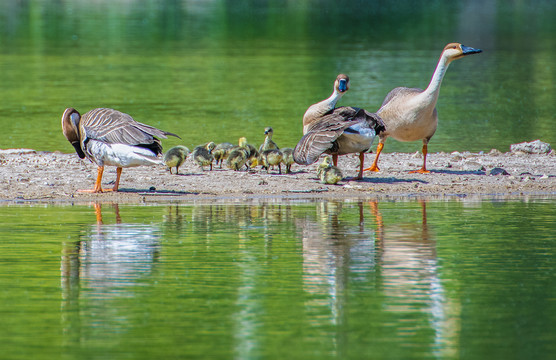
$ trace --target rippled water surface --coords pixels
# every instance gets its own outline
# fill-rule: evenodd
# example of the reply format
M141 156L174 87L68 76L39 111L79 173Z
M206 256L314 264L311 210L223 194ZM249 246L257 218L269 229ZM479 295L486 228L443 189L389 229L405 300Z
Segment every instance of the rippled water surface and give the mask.
M257 145L263 141L265 126L273 126L276 142L283 147L295 145L301 136L301 118L308 106L329 96L335 76L342 71L351 76L351 90L339 103L376 111L389 91L397 86L426 87L432 75L441 50L447 43L456 41L485 51L452 63L444 80L438 105L440 124L428 151L488 151L493 148L508 152L510 144L538 139L554 144L556 140L554 125L556 82L555 57L556 3L549 1L395 1L226 1L86 0L64 1L34 0L5 0L0 5L0 125L3 130L0 148L31 148L40 150L73 152L60 130L60 117L66 107L72 106L82 112L98 107L113 107L130 114L138 120L180 134L182 140L172 138L164 142L165 147L181 144L192 146L210 141L235 143L241 135ZM384 151L417 151L422 145L389 140Z
M0 286L2 357L8 359L142 358L147 359L189 358L410 359L553 359L556 355L556 289L554 285L556 262L556 203L554 199L534 199L509 201L456 199L447 201L404 201L358 202L318 201L137 205L0 205Z

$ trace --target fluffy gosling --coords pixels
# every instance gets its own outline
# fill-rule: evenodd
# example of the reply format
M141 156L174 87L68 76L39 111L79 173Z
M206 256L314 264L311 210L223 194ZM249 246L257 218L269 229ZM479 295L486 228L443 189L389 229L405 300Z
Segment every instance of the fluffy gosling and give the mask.
M194 161L200 166L202 171L204 171L204 166L210 166L210 170L212 170L212 165L214 158L212 154L212 151L216 146L214 142L210 142L203 146L198 146L193 150L192 155Z
M273 133L273 129L270 127L266 127L264 133L266 135L263 143L259 148L259 153L261 153L266 150L275 149L279 149L279 148L276 143L272 140Z
M291 148L282 148L281 151L283 156L282 158L282 162L285 166L285 173L287 174L291 173L291 165L295 163L294 159L293 158L293 149Z
M223 162L227 159L230 152L234 145L228 142L224 142L219 144L213 149L212 154L214 158L215 162L215 164L220 166L221 169L222 167Z
M332 160L330 156L326 156L323 161L319 166L317 171L317 175L318 175L322 183L335 185L336 184L343 179L343 175L340 169L332 165Z
M270 150L265 150L261 153L259 157L261 161L263 168L265 168L267 173L269 172L269 168L272 166L276 166L277 165L279 170L279 174L281 174L281 164L283 157L283 155L281 151L276 149L268 149Z
M187 157L190 153L190 150L185 146L179 145L169 149L163 156L163 160L172 175L172 168L175 167L176 169L176 175L179 174L179 168L185 161Z

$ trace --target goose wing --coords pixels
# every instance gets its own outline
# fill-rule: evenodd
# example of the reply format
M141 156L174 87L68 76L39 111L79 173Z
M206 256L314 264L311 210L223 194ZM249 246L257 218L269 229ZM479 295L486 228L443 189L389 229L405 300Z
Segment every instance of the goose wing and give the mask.
M397 87L390 91L386 96L382 103L381 108L383 107L392 100L398 98L403 99L407 97L407 96L411 96L416 95L424 91L423 89L417 88Z
M351 107L341 107L333 110L325 115L311 126L306 134L301 139L296 146L293 153L294 161L299 164L308 165L316 162L321 154L334 147L334 143L344 132L349 127L366 121L369 113L363 109ZM377 114L371 114L373 115L381 121Z
M93 139L113 144L142 145L148 145L156 142L155 137L165 138L169 135L180 137L176 135L136 121L129 115L113 109L103 108L98 108L90 111L83 115L80 122L80 125L86 138Z

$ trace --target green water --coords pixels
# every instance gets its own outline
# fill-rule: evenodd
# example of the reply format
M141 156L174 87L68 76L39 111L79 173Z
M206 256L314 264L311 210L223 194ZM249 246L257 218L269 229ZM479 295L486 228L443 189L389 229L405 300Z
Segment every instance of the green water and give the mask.
M262 143L264 126L274 127L276 142L281 146L295 146L301 135L301 117L308 106L331 95L333 81L339 72L350 74L352 87L340 104L377 110L387 92L397 86L426 87L445 43L456 41L485 50L481 54L470 56L451 65L444 80L438 105L440 124L428 151L489 151L492 147L508 152L510 144L538 139L554 144L556 140L552 117L556 110L555 32L556 4L549 1L503 2L490 0L470 1L310 1L233 1L77 0L71 1L7 0L0 3L0 125L3 130L0 148L32 148L40 150L73 152L60 130L60 117L65 108L71 106L82 112L98 107L113 107L130 114L138 120L180 134L183 140L169 139L164 142L165 148L181 143L191 146L211 140L236 142L238 137L245 136L253 143ZM417 151L420 143L401 143L390 139L384 151Z
M1 205L0 258L1 349L3 359L163 359L182 358L261 359L553 359L556 355L556 289L554 285L556 262L556 200L533 199L512 201L455 199L447 201L309 202L272 201L212 204L101 205L98 218L93 205Z

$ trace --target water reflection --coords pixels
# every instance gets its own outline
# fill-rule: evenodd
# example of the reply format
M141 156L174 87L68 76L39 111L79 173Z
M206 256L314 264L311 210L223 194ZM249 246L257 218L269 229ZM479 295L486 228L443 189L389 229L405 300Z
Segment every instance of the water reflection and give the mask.
M371 353L377 358L456 358L463 353L479 358L488 347L493 359L505 359L519 352L538 359L555 351L545 330L555 323L553 275L555 264L554 200L484 201L460 198L446 201L386 201L378 202L299 201L276 203L264 200L222 204L152 204L137 206L51 206L1 206L6 225L2 235L0 271L4 291L0 293L0 300L10 312L2 336L4 353L21 354L15 358L65 357L78 358L118 358L124 353L129 357L172 358L179 354L186 358L329 358L356 359Z
M358 223L342 221L340 217L344 204L340 202L322 202L317 204L315 217L308 216L294 220L301 238L303 249L303 277L304 289L307 293L328 295L324 297L316 297L311 299L307 306L329 306L331 315L330 321L335 324L341 321L342 299L349 277L353 273L362 278L374 268L374 230L365 228L363 216L363 204L358 202L359 214L359 219Z
M454 355L457 334L460 330L456 320L460 315L453 312L460 307L448 302L443 285L439 276L439 267L436 248L436 241L434 233L427 222L427 204L426 200L419 200L421 215L420 223L409 221L402 221L395 223L384 219L379 208L379 203L375 201L369 203L371 211L375 218L377 229L377 238L380 267L380 281L386 298L384 304L386 310L399 315L399 322L395 326L395 335L404 338L416 338L431 328L434 332L434 339L435 349L443 349L442 356ZM428 323L424 323L415 313L424 313L428 319Z
M116 223L106 224L103 218L101 204L95 203L96 224L84 228L78 241L64 243L61 264L63 321L68 331L77 325L82 328L82 319L87 319L96 327L104 327L114 330L126 326L126 318L117 306L112 303L115 299L134 298L136 291L136 287L141 285L141 280L149 277L159 259L161 235L157 225L147 224L131 224L122 222L118 204L112 205Z
M419 201L421 217L416 221L410 216L401 220L384 218L378 202L358 203L359 222L355 223L342 218L342 211L346 204L339 202L322 202L317 205L316 216L296 219L303 246L303 275L304 291L313 295L306 304L307 309L327 308L329 317L326 321L339 327L336 338L338 351L345 352L342 330L348 328L346 309L349 309L349 288L354 288L358 282L378 291L382 297L381 306L389 316L387 332L393 336L405 338L409 341L415 341L425 333L433 331L435 336L431 340L435 347L444 349L441 355L453 355L450 349L455 349L455 338L460 331L456 323L459 307L447 301L439 273L435 236L427 221L426 201ZM365 216L371 214L371 218L366 221Z

